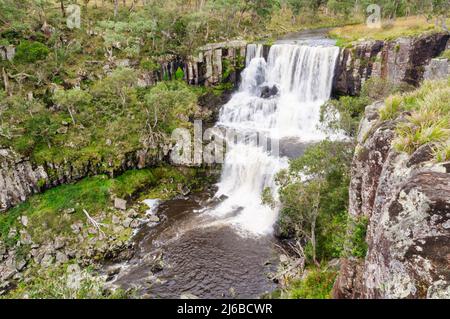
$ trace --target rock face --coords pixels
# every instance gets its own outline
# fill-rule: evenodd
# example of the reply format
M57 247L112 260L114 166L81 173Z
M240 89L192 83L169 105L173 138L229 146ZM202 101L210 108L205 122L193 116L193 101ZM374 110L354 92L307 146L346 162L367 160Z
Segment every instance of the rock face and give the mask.
M11 61L13 60L16 52L16 50L15 46L9 45L7 46L0 46L0 57L2 60L6 60Z
M400 38L393 41L366 41L357 43L354 47L341 50L340 56L337 64L333 89L335 95L355 95L359 93L364 82L371 77L379 77L390 81L395 84L405 82L416 86L424 77L425 68L432 58L439 56L445 49L450 38L450 33L438 33L425 35L418 37L404 38Z
M0 149L0 213L24 201L31 195L51 187L79 180L87 176L102 174L114 175L130 169L152 166L167 160L173 145L144 146L142 148L122 155L121 159L115 159L114 164L105 159L101 159L97 161L89 160L79 163L67 161L63 163L50 163L36 164L27 158L23 158L9 149ZM238 85L240 71L245 67L246 42L241 41L233 41L224 43L212 44L200 48L198 56L184 60L179 57L171 56L160 62L161 70L145 73L138 79L138 85L142 87L150 86L166 78L175 78L178 68L183 69L184 79L190 84L199 84L209 86L224 82ZM124 60L116 60L112 66L108 65L104 68L106 73L116 67L134 67L136 63L126 59ZM12 58L5 47L0 47L0 55L5 58ZM224 101L217 101L216 105L204 105L205 108L217 113L213 106L217 108ZM62 126L58 131L59 135L67 133L67 127Z
M108 174L113 175L129 169L148 167L162 162L170 151L170 146L162 146L151 149L141 149L123 155L119 165L109 167L104 161L100 161L96 164L90 161L78 163L69 162L59 163L45 163L39 166L26 158L21 157L10 149L0 149L0 213L15 205L25 200L31 195L39 192L45 189L67 183L73 182L88 176L103 174Z
M175 79L177 71L180 68L183 72L184 80L191 85L201 85L210 86L219 84L223 81L236 85L238 84L240 72L245 68L246 42L242 41L230 41L228 42L207 45L198 49L198 55L185 58L177 56L168 56L159 62L161 69L143 74L139 80L139 86L150 86L165 79Z
M380 122L377 110L383 104L377 103L367 107L365 117L361 123L352 169L349 212L353 217L366 216L369 221L366 240L368 244L368 252L365 260L347 259L342 264L341 271L334 288L334 297L339 298L450 298L450 162L437 164L432 162L432 146L424 145L411 155L396 152L391 145L394 135L395 121ZM401 121L401 116L396 121Z
M424 78L426 80L435 80L444 79L450 76L450 62L448 59L440 58L435 58L437 59L432 59L429 64L425 67Z

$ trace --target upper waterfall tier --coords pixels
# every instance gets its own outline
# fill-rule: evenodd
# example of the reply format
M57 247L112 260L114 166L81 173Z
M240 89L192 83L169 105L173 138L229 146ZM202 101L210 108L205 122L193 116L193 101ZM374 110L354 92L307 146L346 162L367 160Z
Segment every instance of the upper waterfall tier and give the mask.
M322 134L315 128L319 124L320 110L320 105L329 99L331 93L334 70L339 52L339 48L332 46L312 46L285 44L280 44L271 46L267 62L262 56L262 47L256 45L248 46L247 67L242 74L242 81L239 90L223 108L220 115L219 124L240 129L250 129L264 131L270 131L271 136L295 136L305 140L315 140L323 138Z
M246 232L254 234L266 234L272 231L277 218L278 208L263 205L261 195L266 188L270 189L273 197L277 200L277 187L274 182L276 173L288 166L288 159L278 155L279 141L284 137L293 137L307 142L321 140L326 136L318 127L320 116L320 106L330 97L335 66L339 51L335 46L314 46L283 44L277 44L270 48L267 61L262 57L262 45L250 45L247 49L247 66L242 75L242 81L239 89L221 111L218 126L225 128L243 135L258 135L257 139L245 138L238 140L228 138L228 148L216 197L225 199L214 209L208 212L220 218L224 223L231 224ZM269 148L256 142L267 139L271 144Z

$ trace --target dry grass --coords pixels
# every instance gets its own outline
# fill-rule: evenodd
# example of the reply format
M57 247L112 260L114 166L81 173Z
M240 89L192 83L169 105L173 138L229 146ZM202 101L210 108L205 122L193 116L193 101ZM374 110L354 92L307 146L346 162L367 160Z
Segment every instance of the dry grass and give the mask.
M393 21L385 21L381 28L369 28L366 24L362 24L340 27L330 30L329 35L338 40L338 44L343 45L347 45L352 42L362 40L390 40L402 37L419 35L425 33L442 31L442 28L435 26L434 21L427 21L425 17L415 16L410 17L400 18ZM449 18L447 25L450 21Z

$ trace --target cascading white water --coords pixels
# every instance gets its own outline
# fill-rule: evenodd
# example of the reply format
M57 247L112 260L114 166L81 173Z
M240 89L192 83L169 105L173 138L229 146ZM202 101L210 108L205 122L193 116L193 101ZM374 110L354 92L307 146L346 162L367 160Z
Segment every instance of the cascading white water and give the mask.
M335 65L339 50L336 46L315 46L284 44L271 46L267 62L262 58L262 45L249 45L247 49L247 65L242 74L242 81L239 90L221 110L218 126L241 132L256 132L274 140L290 137L295 137L304 142L316 141L324 138L325 134L318 129L320 114L320 107L330 96ZM279 210L262 204L261 195L264 189L269 187L276 199L277 192L274 182L274 176L280 170L288 166L288 158L280 157L274 150L268 151L253 140L243 140L229 145L216 197L227 197L220 205L210 212L245 231L257 234L266 234L271 232Z
M246 59L246 67L248 67L250 63L253 59L258 57L259 58L263 57L263 46L259 44L250 44L247 46Z

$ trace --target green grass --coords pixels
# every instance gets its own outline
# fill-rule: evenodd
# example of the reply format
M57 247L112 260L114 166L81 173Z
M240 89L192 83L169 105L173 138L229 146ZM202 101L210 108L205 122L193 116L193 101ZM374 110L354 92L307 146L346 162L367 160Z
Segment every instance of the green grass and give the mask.
M450 78L445 80L435 81L425 81L420 88L412 92L392 96L386 99L384 106L379 111L381 121L397 119L401 112L409 112L404 121L398 122L396 130L397 136L393 143L397 151L404 152L411 154L421 146L426 144L433 143L435 150L435 159L438 161L445 161L448 157L448 146L450 138Z
M442 58L446 58L446 59L450 60L450 49L445 50L443 53L442 53L440 57Z
M379 110L380 118L380 119L384 121L394 119L397 115L400 110L402 102L403 102L403 97L398 95L394 95L387 98L383 107Z
M5 296L0 299L21 299L25 298L36 299L127 299L132 297L132 291L125 291L121 289L110 291L104 289L105 279L98 276L93 269L89 267L82 269L73 264L62 264L64 265L54 266L48 269L32 269L33 276L27 281L21 281L15 289Z
M105 176L96 176L98 177L87 178L77 183L73 184L60 186L49 190L41 194L33 196L25 202L0 215L0 237L9 246L13 245L18 239L18 237L8 239L8 234L11 228L21 229L21 225L18 221L18 216L28 216L30 225L28 230L34 241L38 243L44 240L50 236L54 237L60 234L65 234L70 233L70 225L76 221L86 219L82 209L86 209L90 213L94 214L111 205L110 193L110 189L112 181ZM64 210L75 208L75 213L68 215L63 214Z
M106 212L113 206L112 195L130 199L140 194L145 198L156 198L167 199L177 194L179 184L188 185L193 190L199 190L202 186L205 179L197 176L199 169L189 169L182 171L172 167L159 167L150 169L136 170L131 170L116 178L112 179L104 175L87 178L73 184L64 185L50 189L41 194L34 195L25 202L0 215L0 239L10 247L15 245L18 239L18 235L9 238L10 229L15 228L18 232L22 227L18 217L26 215L29 219L28 231L34 242L39 243L50 237L54 238L60 234L71 234L71 225L78 220L86 221L86 217L83 211L85 209L92 217L103 211ZM69 209L75 209L75 213L69 214L63 213Z
M293 299L330 299L332 290L337 274L337 272L319 268L311 268L307 270L306 277L300 280L293 282L289 287L287 294L288 298Z
M350 240L351 256L359 258L365 258L367 253L368 247L366 240L368 221L367 217L361 217L357 219L350 222L350 226L352 230Z

